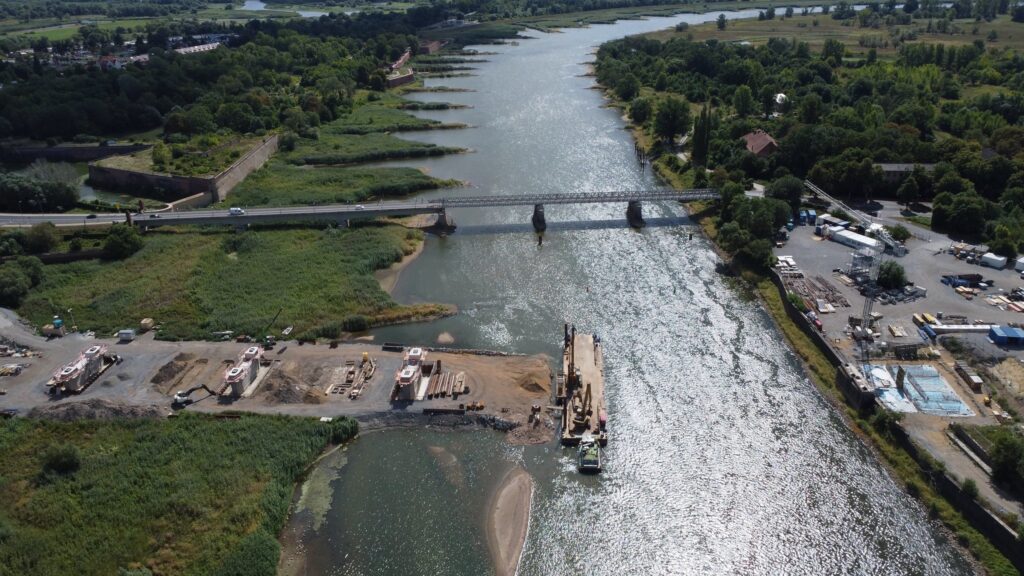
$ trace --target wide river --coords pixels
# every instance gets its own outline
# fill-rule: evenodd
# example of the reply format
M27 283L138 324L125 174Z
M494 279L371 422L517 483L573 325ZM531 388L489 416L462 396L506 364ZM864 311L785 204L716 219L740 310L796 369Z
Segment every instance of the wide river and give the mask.
M483 528L489 493L511 465L522 465L536 480L530 527L519 573L525 576L580 574L963 574L971 570L928 519L925 510L896 484L820 397L758 302L746 299L715 271L718 259L706 239L699 235L678 204L645 204L649 227L639 232L626 227L623 205L547 206L548 229L541 247L532 231L529 207L455 211L459 232L445 238L429 237L424 254L404 271L394 296L400 301L454 302L461 314L439 322L380 330L377 339L432 344L440 332L450 332L459 346L559 356L563 320L600 335L604 341L611 437L603 475L585 478L574 471L573 453L555 446L508 447L498 433L403 430L367 434L323 466L341 468L319 499L332 502L315 530L308 510L292 517L288 533L299 534L307 574L384 575L484 575L493 573ZM658 183L637 165L630 135L585 74L597 45L622 36L718 18L712 13L603 25L537 36L516 46L479 47L491 53L471 77L429 81L474 92L413 95L420 100L449 100L472 108L420 113L426 117L471 124L471 129L412 133L402 137L473 149L471 154L384 164L422 167L439 177L468 180L473 188L432 194L519 194L641 189ZM729 18L756 16L756 12L728 13Z

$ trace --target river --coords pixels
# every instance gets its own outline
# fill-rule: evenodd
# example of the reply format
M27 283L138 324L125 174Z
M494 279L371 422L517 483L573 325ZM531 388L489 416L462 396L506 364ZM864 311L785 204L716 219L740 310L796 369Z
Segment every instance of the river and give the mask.
M417 574L475 575L493 573L481 527L489 491L508 467L523 465L536 480L530 529L519 573L525 576L576 574L969 574L970 567L931 524L924 509L900 488L820 397L758 303L745 298L714 270L718 260L707 240L698 234L679 206L666 203L643 206L650 226L639 233L625 226L624 205L547 206L548 231L541 247L531 229L529 207L454 211L459 230L446 238L429 237L425 252L404 271L394 294L400 302L454 302L461 314L439 322L378 330L377 339L426 344L446 330L460 346L558 355L564 319L604 340L611 436L603 475L583 478L574 471L572 453L555 445L509 448L497 433L408 430L366 434L349 447L327 494L332 503L318 531L311 529L309 512L294 514L288 533L300 533L308 574L396 575ZM636 189L658 185L635 161L632 140L616 110L605 108L584 63L600 43L627 35L718 18L712 13L603 25L536 36L515 46L479 47L491 52L472 77L428 81L475 92L412 95L421 101L447 99L473 108L417 113L423 116L474 125L468 130L411 133L402 137L475 150L470 154L386 164L422 167L439 177L470 180L473 189L429 194L521 194ZM729 18L757 15L749 11L727 14Z

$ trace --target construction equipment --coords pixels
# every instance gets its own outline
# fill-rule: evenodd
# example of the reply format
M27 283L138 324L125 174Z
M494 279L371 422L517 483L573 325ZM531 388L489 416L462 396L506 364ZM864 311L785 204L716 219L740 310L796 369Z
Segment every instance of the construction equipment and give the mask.
M192 404L195 400L191 398L191 394L201 389L205 390L210 396L218 396L218 393L204 384L200 384L183 391L178 391L173 398L172 403L172 407L179 408Z
M261 336L262 345L265 350L272 350L276 343L275 338L267 333L268 331L278 318L283 311L283 307L278 310L278 311L273 318L264 329L260 332Z

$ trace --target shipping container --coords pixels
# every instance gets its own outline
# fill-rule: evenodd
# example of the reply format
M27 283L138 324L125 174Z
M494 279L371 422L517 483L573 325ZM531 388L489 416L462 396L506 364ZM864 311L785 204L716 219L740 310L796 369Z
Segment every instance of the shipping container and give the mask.
M1003 256L999 256L990 252L983 255L980 260L980 264L986 266L998 269L1002 269L1005 268L1007 262L1007 258Z

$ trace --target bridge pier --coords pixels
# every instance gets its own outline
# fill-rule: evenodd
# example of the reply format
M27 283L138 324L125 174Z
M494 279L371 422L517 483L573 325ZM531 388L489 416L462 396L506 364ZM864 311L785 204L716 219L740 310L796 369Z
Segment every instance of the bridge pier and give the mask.
M642 203L638 200L632 200L627 203L626 217L630 226L634 228L643 228L646 224L642 215Z
M533 226L536 232L544 232L546 229L546 222L543 204L535 204L532 219Z
M456 227L454 219L444 210L441 210L438 214L436 223L435 224L435 228L442 232L449 232L454 231Z

